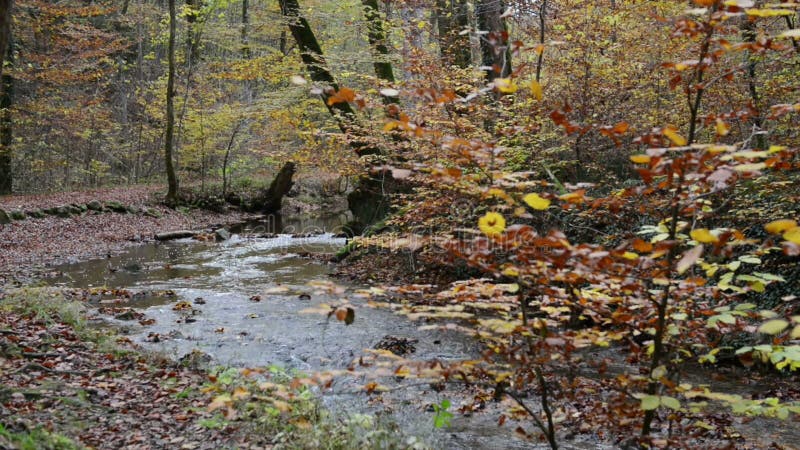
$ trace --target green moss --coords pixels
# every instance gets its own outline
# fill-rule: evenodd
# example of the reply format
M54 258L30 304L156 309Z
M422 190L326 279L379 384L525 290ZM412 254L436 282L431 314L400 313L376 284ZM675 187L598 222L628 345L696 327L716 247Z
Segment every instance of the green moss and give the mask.
M86 448L59 434L52 433L40 428L36 428L23 432L12 432L6 429L5 425L0 422L0 448L15 448L21 450L76 450Z

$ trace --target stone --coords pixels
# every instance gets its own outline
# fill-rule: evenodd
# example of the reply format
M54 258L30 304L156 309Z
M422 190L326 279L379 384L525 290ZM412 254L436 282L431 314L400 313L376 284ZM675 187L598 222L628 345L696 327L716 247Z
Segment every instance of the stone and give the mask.
M0 224L7 224L11 222L11 220L7 213L4 210L0 209Z
M221 229L218 229L214 232L216 240L219 242L220 241L224 241L229 240L231 236L229 231L223 228L219 228Z
M25 211L25 212L29 217L39 219L46 217L46 215L43 210L38 209L37 210L33 210Z
M157 218L157 219L162 217L162 214L157 210L152 208L148 208L143 211L144 215L148 217Z
M104 204L105 208L111 210L111 211L124 214L128 212L128 210L125 206L118 202L114 201L108 201Z
M137 214L140 212L140 208L132 205L127 207L127 212L131 214Z
M87 209L94 211L103 211L103 204L96 200L92 200L85 205Z
M20 210L13 210L8 213L8 214L11 219L17 221L26 219L26 215L24 211Z
M55 209L54 215L59 216L57 217L67 218L71 216L72 214L70 208L67 206L60 206L56 208Z

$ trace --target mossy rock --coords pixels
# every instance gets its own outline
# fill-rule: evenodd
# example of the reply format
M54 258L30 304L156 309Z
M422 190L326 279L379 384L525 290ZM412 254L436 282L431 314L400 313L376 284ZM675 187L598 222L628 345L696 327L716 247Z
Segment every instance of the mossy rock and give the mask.
M131 205L126 208L128 213L133 214L138 214L141 210L137 206Z
M7 224L11 222L11 218L9 216L4 210L0 209L0 224Z
M58 215L58 213L59 207L50 207L52 208L47 208L43 209L43 212L48 215Z
M163 216L160 211L151 208L147 208L143 210L143 215L154 218L160 218Z
M72 205L67 205L66 207L69 211L71 215L80 215L85 211L81 209L81 208L74 204L70 204Z
M114 212L126 214L128 210L125 206L118 202L114 201L108 201L106 202L105 203L105 208Z
M60 206L56 208L54 208L54 212L53 215L64 218L71 217L72 215L72 211L70 207L68 206Z
M103 207L102 203L96 200L92 200L85 205L85 207L89 210L100 212L103 211L104 207Z
M26 219L26 215L24 211L20 210L13 210L8 213L8 214L11 219L17 221L25 220Z
M25 214L30 217L33 218L39 219L47 217L43 210L37 209L35 210L31 210L25 211Z

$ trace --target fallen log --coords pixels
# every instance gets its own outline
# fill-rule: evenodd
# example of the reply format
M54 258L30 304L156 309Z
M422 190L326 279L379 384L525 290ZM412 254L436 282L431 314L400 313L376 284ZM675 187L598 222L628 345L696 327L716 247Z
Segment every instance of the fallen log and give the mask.
M165 241L193 237L199 233L197 231L183 230L179 230L177 231L173 231L155 234L155 239L158 241Z

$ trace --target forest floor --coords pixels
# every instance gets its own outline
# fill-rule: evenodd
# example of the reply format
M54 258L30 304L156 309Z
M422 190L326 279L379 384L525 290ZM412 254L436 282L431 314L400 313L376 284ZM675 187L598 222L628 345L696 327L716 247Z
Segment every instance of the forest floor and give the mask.
M175 361L139 350L126 337L86 324L87 310L84 304L69 299L58 289L29 287L59 264L112 255L129 246L153 240L156 233L176 230L216 228L256 217L236 210L218 213L197 209L168 209L158 202L161 186L141 186L41 195L19 195L0 198L0 209L7 211L39 211L62 206L114 202L129 208L123 212L86 210L63 217L53 214L0 224L0 449L76 449L80 448L171 449L270 448L276 439L301 440L303 448L314 448L317 439L348 438L348 431L339 424L325 422L311 399L293 407L292 420L314 425L311 431L277 419L266 430L262 418L231 418L209 408L220 388L213 371L191 361Z
M82 214L63 217L48 215L42 218L31 217L0 226L0 285L13 280L28 281L44 273L54 265L113 254L128 246L153 239L156 233L175 230L210 228L243 221L253 215L234 211L219 213L196 209L170 209L158 203L157 195L163 191L161 186L137 186L120 188L38 195L20 195L0 197L0 208L7 211L20 210L39 210L73 204L84 205L95 200L101 203L115 202L138 211L146 211L150 214L88 211Z

